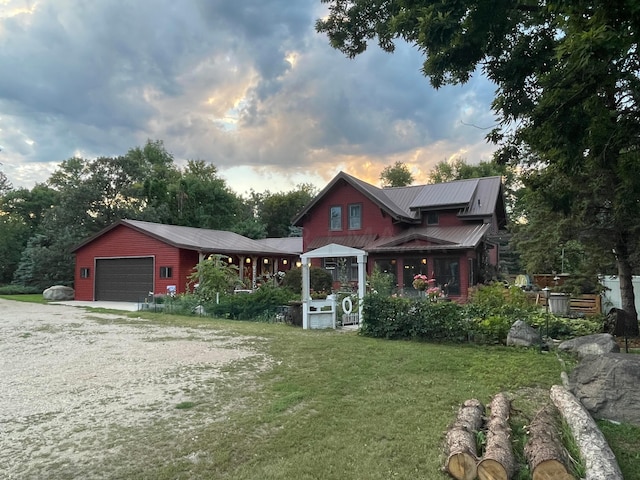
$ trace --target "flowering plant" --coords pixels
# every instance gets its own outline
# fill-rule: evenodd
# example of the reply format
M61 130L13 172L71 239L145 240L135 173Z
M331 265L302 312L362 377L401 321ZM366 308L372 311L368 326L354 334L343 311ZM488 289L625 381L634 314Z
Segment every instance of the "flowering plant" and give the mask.
M431 287L426 290L427 295L430 301L436 301L438 297L443 297L444 295L442 290L440 287L434 286L435 287Z
M424 291L431 287L428 285L435 283L435 279L429 279L426 275L422 274L415 274L413 281L413 286L416 290L420 291Z

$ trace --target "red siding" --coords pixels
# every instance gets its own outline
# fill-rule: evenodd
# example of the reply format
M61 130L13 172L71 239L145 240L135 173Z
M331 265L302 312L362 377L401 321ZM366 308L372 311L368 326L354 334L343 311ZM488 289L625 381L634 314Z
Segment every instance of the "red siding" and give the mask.
M346 182L338 182L328 194L315 205L304 222L303 245L304 251L307 251L308 244L317 237L340 237L354 235L366 235L377 234L381 236L391 236L400 232L401 228L396 226L388 215L382 213L381 208ZM361 228L356 230L349 230L348 225L348 208L349 204L362 204L362 215ZM329 231L330 207L338 205L342 206L342 231Z
M336 183L314 206L303 221L304 225L303 236L304 251L308 251L309 244L318 237L341 237L355 235L369 235L374 234L380 237L389 237L400 234L404 230L416 225L400 222L395 223L389 215L383 213L380 207L369 199L346 181L342 180ZM468 294L470 273L468 259L476 257L477 253L473 251L464 251L458 255L454 252L430 253L424 255L428 259L427 272L433 271L434 259L446 257L459 258L460 294L453 299L460 301L465 301ZM369 256L367 270L370 274L375 258L397 258L397 275L399 286L402 287L403 267L403 258L419 256L420 252L400 251L394 254L390 252L385 254ZM457 210L440 212L437 225L441 227L451 227L467 225L471 222L460 218ZM348 230L348 208L349 204L362 204L362 228L358 230ZM330 210L331 206L342 206L342 229L338 231L330 231ZM430 242L422 240L417 240L401 245L405 247L430 247ZM497 264L497 248L489 252L489 259L493 264ZM315 266L322 266L322 259L313 259L311 263ZM426 227L427 217L425 213L422 225ZM494 224L496 219L494 214Z
M124 225L119 225L78 250L76 254L75 279L75 300L93 301L95 297L94 289L95 275L95 258L151 257L155 258L154 269L154 292L158 294L165 294L167 285L175 285L178 293L184 293L188 274L198 261L197 252L184 251L181 255L181 250L136 231ZM159 278L160 267L171 267L173 272L172 278ZM90 268L89 278L80 278L80 272L82 268Z

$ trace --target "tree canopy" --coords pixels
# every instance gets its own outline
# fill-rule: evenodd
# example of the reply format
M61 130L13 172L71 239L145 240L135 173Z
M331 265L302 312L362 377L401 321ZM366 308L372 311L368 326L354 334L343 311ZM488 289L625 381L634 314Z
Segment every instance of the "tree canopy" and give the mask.
M640 52L637 45L640 32L640 7L633 1L592 0L537 2L488 2L481 0L415 1L321 0L329 5L329 15L316 23L318 31L326 33L332 45L351 57L363 52L374 38L382 49L393 52L397 38L417 46L424 54L423 71L434 87L465 82L480 70L498 86L492 107L501 121L488 137L499 146L496 158L501 162L518 164L530 170L527 174L528 187L548 194L541 196L552 211L571 217L585 233L583 240L607 252L614 252L620 281L623 308L634 319L629 333L639 333L631 279L640 223L640 177L634 173L639 163L640 113ZM565 186L561 190L555 187L559 182Z
M232 191L215 166L203 160L189 160L183 168L176 166L173 156L165 149L163 142L150 140L142 147L133 148L123 155L90 159L74 157L61 162L45 183L35 185L31 190L23 188L0 192L0 285L11 281L42 290L53 284L72 284L74 275L72 249L84 239L123 218L194 227L234 231L252 238L263 238L267 236L288 236L299 233L292 230L291 222L296 213L313 198L316 189L308 184L299 185L288 193L253 193L249 198L244 198Z
M414 178L408 167L402 162L398 161L384 168L380 175L381 184L383 188L408 186L413 182Z

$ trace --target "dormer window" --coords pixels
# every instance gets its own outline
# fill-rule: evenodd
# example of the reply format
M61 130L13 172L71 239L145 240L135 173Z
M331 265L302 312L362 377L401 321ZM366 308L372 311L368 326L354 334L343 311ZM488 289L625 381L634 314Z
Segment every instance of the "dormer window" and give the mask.
M437 225L439 222L439 216L437 212L428 212L427 215L426 221L427 225Z
M330 230L335 231L342 230L342 206L331 206L330 209Z

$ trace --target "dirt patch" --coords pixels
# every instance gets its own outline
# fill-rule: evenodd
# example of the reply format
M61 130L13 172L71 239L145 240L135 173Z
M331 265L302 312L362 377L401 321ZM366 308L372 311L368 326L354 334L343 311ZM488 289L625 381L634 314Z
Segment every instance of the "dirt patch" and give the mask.
M216 395L224 385L241 377L247 382L247 372L268 367L269 360L254 347L260 340L225 335L208 328L184 328L153 325L144 320L109 314L98 314L72 307L14 302L0 299L0 450L2 478L52 478L75 477L82 472L100 472L96 467L110 457L118 456L130 441L136 441L135 432L151 431L161 425L183 431L208 422L216 422L238 405ZM196 406L201 402L216 403L218 408L207 410L207 416L198 415ZM241 367L251 362L251 370Z

